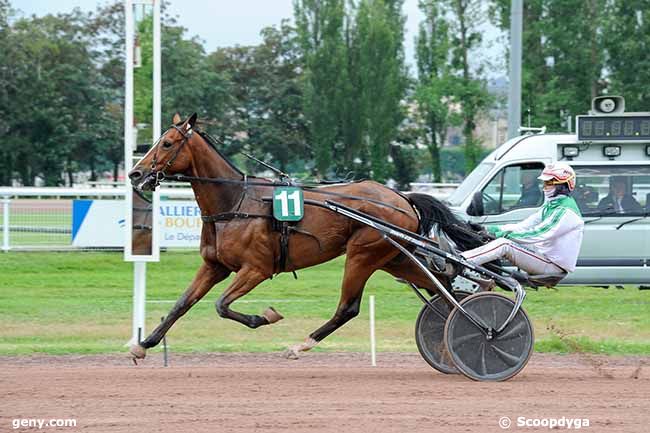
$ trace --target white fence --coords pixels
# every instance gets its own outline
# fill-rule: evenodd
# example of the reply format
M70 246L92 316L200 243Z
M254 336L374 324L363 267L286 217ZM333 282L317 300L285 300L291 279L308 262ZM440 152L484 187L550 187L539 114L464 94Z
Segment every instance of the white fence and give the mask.
M0 187L0 198L2 205L0 209L0 221L2 221L2 250L59 250L72 249L72 205L74 199L103 199L124 200L125 188L14 188ZM173 200L180 199L194 199L193 190L185 188L162 188L161 195Z
M445 183L410 183L411 190L410 192L426 193L435 197L441 199L445 198L455 191L459 184Z
M72 215L73 201L77 199L124 200L125 187L47 188L20 188L0 187L0 221L2 221L2 250L61 250L76 249L72 244ZM446 184L419 184L411 184L413 192L423 192L442 198L450 194L458 185ZM169 200L186 200L195 198L193 192L190 188L168 187L161 187L161 198Z

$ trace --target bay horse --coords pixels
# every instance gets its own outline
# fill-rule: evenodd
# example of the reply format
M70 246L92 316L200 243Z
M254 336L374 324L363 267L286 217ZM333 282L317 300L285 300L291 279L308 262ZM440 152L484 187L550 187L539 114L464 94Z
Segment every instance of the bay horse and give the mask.
M132 346L130 351L134 359L145 357L146 349L156 346L173 324L218 283L234 272L236 276L215 303L218 316L239 322L251 328L272 324L282 319L282 315L271 306L260 315L243 314L230 308L233 302L245 295L265 280L282 271L293 271L316 265L346 254L340 299L333 317L309 335L304 342L289 347L285 353L288 358L297 358L300 352L309 350L359 313L363 290L368 279L376 270L383 270L435 293L435 286L416 265L407 260L374 229L324 208L305 205L304 215L289 236L286 267L280 265L280 233L273 230L271 203L262 199L272 193L272 181L248 177L224 156L211 138L196 127L197 113L183 121L178 114L174 116L172 125L128 174L136 189L153 190L166 178L180 174L194 179L191 184L204 221L199 249L203 260L193 280L158 327L142 341ZM335 197L337 201L413 232L428 233L440 204L425 194L411 194L407 196L374 181L359 181L345 184L337 184L304 190L305 201ZM442 272L436 276L450 289L450 278Z

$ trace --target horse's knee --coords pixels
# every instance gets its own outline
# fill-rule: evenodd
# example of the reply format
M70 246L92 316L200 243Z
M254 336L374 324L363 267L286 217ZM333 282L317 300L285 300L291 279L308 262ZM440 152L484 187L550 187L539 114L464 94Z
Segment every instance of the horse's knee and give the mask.
M223 318L227 318L228 316L228 305L225 301L225 297L221 296L215 303L215 308L218 315Z

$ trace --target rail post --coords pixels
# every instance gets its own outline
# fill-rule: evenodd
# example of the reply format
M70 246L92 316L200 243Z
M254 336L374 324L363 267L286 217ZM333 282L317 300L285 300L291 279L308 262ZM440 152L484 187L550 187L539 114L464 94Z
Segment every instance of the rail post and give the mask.
M375 296L370 294L369 301L369 309L370 331L371 357L371 364L374 368L376 365L376 348L375 325Z
M3 240L2 249L4 252L8 252L10 248L9 240L10 230L9 224L10 218L9 220L10 203L11 201L9 196L4 196L2 201L3 205Z
M136 261L134 264L134 278L133 301L133 332L132 339L128 344L139 344L145 333L145 317L146 287L146 262L140 261Z

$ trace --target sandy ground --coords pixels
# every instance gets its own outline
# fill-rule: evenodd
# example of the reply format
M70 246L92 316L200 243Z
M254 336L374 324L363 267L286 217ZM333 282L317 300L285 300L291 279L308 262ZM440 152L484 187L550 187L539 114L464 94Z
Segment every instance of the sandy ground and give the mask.
M173 354L169 368L163 368L161 354L151 355L136 367L124 356L56 356L0 357L0 431L171 432L480 432L506 431L499 426L500 417L509 417L513 423L507 431L549 431L548 427L517 427L518 419L579 419L583 430L591 432L650 432L650 357L608 357L534 354L525 370L507 383L477 383L458 375L443 375L433 370L416 354L378 354L378 367L371 367L368 354L311 353L296 361L285 360L278 354ZM76 419L77 427L12 428L13 419L53 419Z

